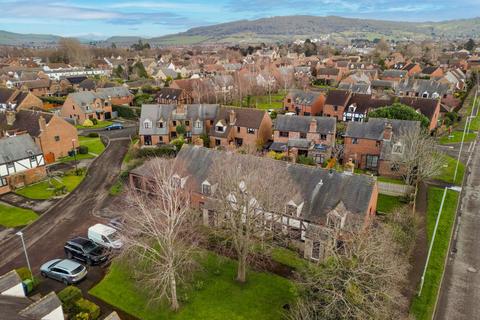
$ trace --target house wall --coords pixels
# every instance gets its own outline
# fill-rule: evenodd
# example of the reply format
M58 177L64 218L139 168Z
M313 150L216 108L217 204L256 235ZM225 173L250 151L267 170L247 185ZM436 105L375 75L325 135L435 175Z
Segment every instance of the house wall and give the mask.
M67 156L68 152L72 150L73 146L78 147L79 145L77 129L72 125L66 121L56 116L54 116L47 125L45 130L39 136L34 139L45 155L53 153L55 159ZM58 136L59 137L58 141L54 138ZM73 138L76 141L72 142Z
M343 114L345 109L345 106L337 106L337 111L335 111L335 105L325 104L323 108L323 116L332 117L336 117L340 122L343 118Z
M17 297L25 297L25 294L22 283L20 282L14 286L0 293L0 295L10 296ZM1 191L0 193L1 195Z
M132 105L133 101L133 95L128 95L130 96L118 97L111 97L111 100L110 100L113 105Z
M344 161L348 161L349 157L354 161L357 168L364 169L366 165L366 160L365 155L375 155L379 156L381 149L381 143L378 145L376 140L362 139L357 139L358 143L353 145L352 138L346 136L345 140Z
M62 308L62 306L59 306L48 314L42 317L41 320L63 320L64 318L64 314Z
M9 185L14 188L20 187L34 183L44 179L46 176L46 169L44 165L38 167L17 173L13 175L8 176L7 179Z

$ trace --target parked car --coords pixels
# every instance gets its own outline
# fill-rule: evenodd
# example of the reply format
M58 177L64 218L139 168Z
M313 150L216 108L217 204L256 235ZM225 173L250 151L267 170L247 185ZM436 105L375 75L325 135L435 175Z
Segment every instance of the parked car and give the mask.
M115 249L120 249L123 245L122 241L120 240L118 231L115 229L106 225L100 223L92 226L88 229L88 238L99 245L108 248Z
M115 130L122 129L125 127L122 124L118 123L114 123L110 125L105 128L105 130L109 131L111 130Z
M83 261L89 265L93 265L100 264L104 262L108 259L108 255L106 250L102 247L95 243L91 240L81 237L77 237L65 243L64 249L66 254L69 259L75 259Z
M73 284L79 282L86 277L87 273L86 267L75 261L67 259L54 259L43 264L40 269L41 275L46 278L54 279L62 282L67 285Z

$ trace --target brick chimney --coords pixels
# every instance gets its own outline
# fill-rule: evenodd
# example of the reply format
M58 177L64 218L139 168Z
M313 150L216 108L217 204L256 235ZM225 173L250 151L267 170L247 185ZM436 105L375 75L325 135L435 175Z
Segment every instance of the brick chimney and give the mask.
M46 130L46 120L41 114L38 120L41 133L42 132Z
M314 118L312 118L309 125L309 132L315 132L313 133L317 132L317 120Z
M6 118L7 124L8 126L12 126L14 123L16 119L16 115L15 111L9 110L7 111L6 112Z
M234 110L230 110L229 113L229 123L230 125L234 125L236 121L236 114Z
M392 136L392 123L390 122L386 122L384 127L383 138L384 140L389 141L391 140Z

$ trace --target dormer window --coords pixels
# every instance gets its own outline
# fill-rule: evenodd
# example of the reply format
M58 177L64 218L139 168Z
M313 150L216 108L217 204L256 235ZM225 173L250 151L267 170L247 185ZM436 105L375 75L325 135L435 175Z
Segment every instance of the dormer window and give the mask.
M212 190L211 187L210 183L208 181L204 181L201 186L202 194L207 195L207 196L211 195Z
M398 142L394 144L392 148L392 153L397 154L403 154L404 146L403 147L402 143Z
M143 123L143 125L145 129L149 129L152 128L152 121L151 121L148 119L146 119Z
M198 129L202 127L202 124L200 120L196 120L198 121L195 121L195 128L197 128Z
M428 98L429 95L428 92L424 92L422 95L423 98Z
M327 225L329 228L336 229L340 229L344 228L346 217L346 215L341 215L337 212L335 211L331 211L333 212L329 212L327 216Z
M250 134L255 134L255 129L251 128L247 128L247 133Z
M164 122L160 120L157 122L157 128L164 128Z

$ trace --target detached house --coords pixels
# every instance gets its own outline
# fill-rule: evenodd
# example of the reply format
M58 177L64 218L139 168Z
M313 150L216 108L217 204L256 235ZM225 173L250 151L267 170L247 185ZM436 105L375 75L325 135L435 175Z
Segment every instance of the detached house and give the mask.
M273 138L274 141L269 149L278 152L286 152L292 156L305 155L313 158L317 164L321 164L331 156L332 147L335 146L336 122L335 118L323 117L297 116L291 116L279 115L275 122Z
M140 145L146 146L170 143L172 139L178 138L177 127L182 125L185 129L185 137L188 141L192 141L204 134L207 134L213 125L220 107L215 104L195 104L187 105L179 104L177 105L143 105L141 111L139 135L140 135Z
M400 152L398 148L391 145L392 141L397 142L400 137L409 130L413 130L420 127L420 122L416 121L399 120L375 118L371 118L368 122L358 123L360 122L349 122L347 126L344 145L344 161L352 160L357 168L370 170L378 172L381 166L385 171L386 166L381 164L382 160L388 161L391 157L385 153L388 150L393 153Z
M101 88L97 89L97 95L106 101L110 101L112 105L132 105L134 97L127 88L122 86L114 87Z
M92 91L86 91L82 92L78 92L69 94L61 108L60 113L62 117L74 119L81 124L87 119L91 119L104 120L111 119L112 115L112 105L111 100Z
M6 193L18 187L21 187L39 181L46 177L46 171L44 158L42 152L29 135L24 134L22 135L5 137L0 139L0 194Z
M308 116L313 115L317 116L322 114L323 108L325 101L325 96L320 92L310 91L294 90L290 90L286 97L284 99L284 110L288 112L293 112L298 115Z
M261 208L259 214L263 214L264 219L261 223L275 234L278 239L287 238L296 242L303 252L305 258L317 261L323 260L338 240L334 235L350 228L367 226L375 215L378 192L377 184L373 177L344 173L248 155L218 151L196 146L184 145L174 160L174 169L179 180L179 191L186 192L191 200L191 206L197 210L205 225L215 228L220 228L224 217L221 212L215 212L212 203L217 195L212 172L213 168L212 164L219 160L231 163L253 162L261 165L267 163L269 168L276 174L288 177L292 184L292 197L285 200L285 212L271 212L271 208ZM154 159L131 171L129 177L131 186L141 192L148 192L148 185L153 175Z
M47 164L54 162L60 158L68 155L68 152L79 145L77 130L74 126L63 119L50 113L27 110L21 110L15 113L11 111L4 112L0 112L0 136L27 134L31 136L37 145L42 150Z
M407 71L407 75L410 77L421 72L422 70L421 66L417 63L410 63L405 66L401 69Z
M320 83L326 85L335 85L341 81L343 75L342 71L338 68L324 67L322 67L317 70L317 76L316 76Z
M267 112L258 109L244 108L221 107L214 121L214 125L210 129L210 146L215 147L228 147L232 146L239 147L245 145L257 146L262 145L271 139L272 131L272 122Z

